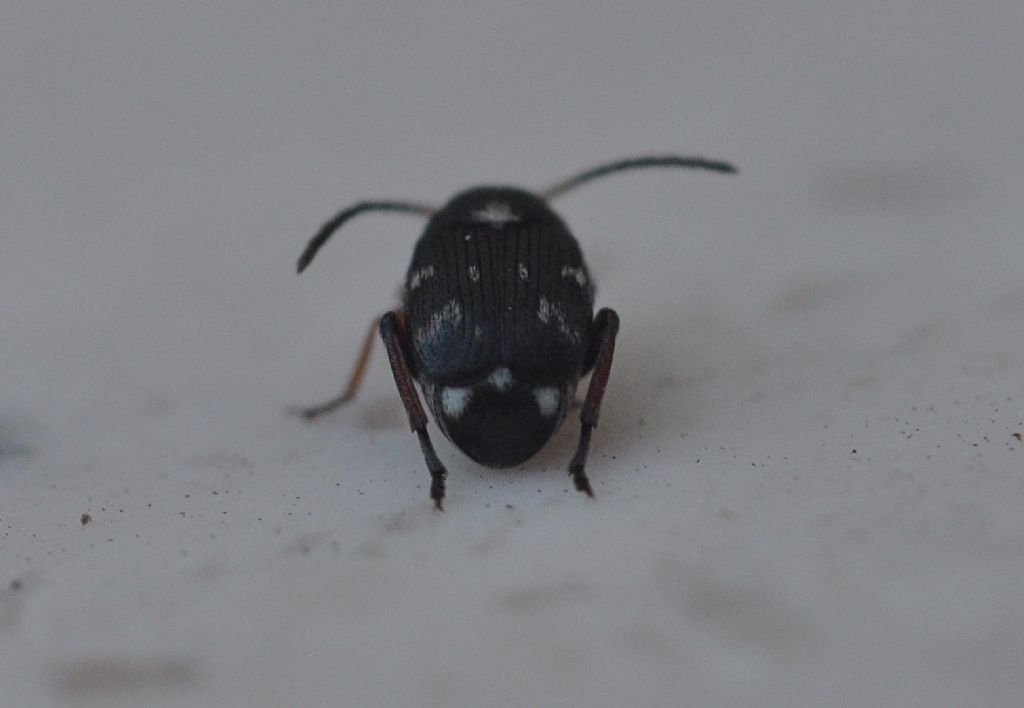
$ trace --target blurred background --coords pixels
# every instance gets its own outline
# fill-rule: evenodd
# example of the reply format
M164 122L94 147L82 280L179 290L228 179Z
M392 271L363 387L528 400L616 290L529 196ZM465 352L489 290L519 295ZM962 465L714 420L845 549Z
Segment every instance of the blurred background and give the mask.
M628 705L1021 705L1024 641L1024 478L1024 281L1021 277L1024 83L1024 6L1015 2L547 2L7 3L0 12L0 684L9 706ZM566 196L555 205L579 239L598 284L598 305L615 307L624 322L589 468L597 500L575 494L564 471L579 427L571 419L545 451L518 471L478 468L430 430L450 473L446 514L432 512L424 464L379 350L358 402L312 425L285 415L287 406L330 398L343 384L370 319L392 306L422 222L406 216L364 216L341 231L300 279L293 265L308 237L339 208L366 197L441 203L463 187L488 182L538 188L603 160L659 152L699 155L737 163L739 176L660 170L624 174Z

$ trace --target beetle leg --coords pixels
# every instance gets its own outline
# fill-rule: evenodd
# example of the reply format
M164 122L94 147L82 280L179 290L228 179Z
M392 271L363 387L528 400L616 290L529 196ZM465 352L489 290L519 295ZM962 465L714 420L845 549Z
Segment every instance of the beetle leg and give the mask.
M364 377L372 350L379 324L379 319L374 319L366 334L357 360L344 390L336 397L320 404L310 407L299 407L291 409L293 413L310 420L332 411L353 399L358 392Z
M443 510L442 501L445 495L445 480L447 473L435 452L426 429L428 420L417 393L403 350L404 334L400 326L398 312L388 312L380 320L380 335L386 348L389 361L399 394L408 416L412 431L417 434L425 461L432 478L430 494L438 510Z
M614 352L615 340L619 326L619 318L613 310L604 307L597 314L594 321L594 337L599 340L596 358L589 385L587 395L580 414L581 430L578 446L569 466L569 472L572 477L577 490L593 498L593 493L584 469L590 442L592 430L597 424L601 404L609 376Z

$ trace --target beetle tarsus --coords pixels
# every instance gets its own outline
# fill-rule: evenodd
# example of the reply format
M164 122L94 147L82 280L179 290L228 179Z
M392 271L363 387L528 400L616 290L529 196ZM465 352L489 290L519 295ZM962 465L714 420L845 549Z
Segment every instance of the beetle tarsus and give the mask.
M576 490L583 493L592 498L594 495L588 478L585 472L585 464L589 446L592 430L592 426L588 425L584 423L581 428L581 434L577 449L569 465L569 473L573 480L574 484Z
M582 465L577 466L573 463L570 467L570 476L572 477L574 484L576 490L585 494L590 498L594 498L594 494L589 480Z
M431 478L430 498L434 500L436 510L443 511L443 500L445 496L447 471L437 456L425 428L416 431Z
M436 511L443 512L443 500L445 496L445 475L443 473L432 477L430 496L434 503Z
M595 497L588 478L583 470L580 469L573 472L573 479L576 490L583 493L588 497L592 499Z
M289 414L295 416L300 417L307 421L311 421L321 416L331 412L351 400L351 397L340 396L324 403L309 407L293 406L288 409Z

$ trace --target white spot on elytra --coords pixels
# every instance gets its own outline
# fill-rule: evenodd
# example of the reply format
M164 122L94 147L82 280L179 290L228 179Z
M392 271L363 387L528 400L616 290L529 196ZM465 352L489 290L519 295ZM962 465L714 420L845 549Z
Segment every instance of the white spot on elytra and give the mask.
M442 390L441 398L442 408L445 415L450 418L456 419L462 416L471 401L472 395L472 389L467 387L447 387Z
M533 390L533 395L537 403L541 415L545 417L553 417L559 408L560 397L559 390L555 387L547 386L549 387L538 387Z
M488 380L498 391L503 392L508 390L511 386L513 382L513 377L509 369L502 367L498 367L489 375Z
M587 276L582 267L564 266L561 270L561 276L564 278L568 278L574 280L581 287L585 286L587 282Z
M525 281L528 279L529 275L528 271L525 265L521 261L518 265L518 276L520 280Z
M478 282L480 278L480 272L478 266L474 265L470 265L468 269L468 275L469 279L473 282Z
M409 282L409 291L414 290L419 287L422 282L434 276L435 270L434 265L427 265L415 271L410 275Z
M471 216L474 221L496 225L502 225L506 223L519 221L520 217L516 214L512 212L508 204L503 202L489 202L484 208L472 212Z
M461 323L463 316L462 310L457 301L453 299L431 315L426 325L417 329L414 336L419 341L431 340L437 336L443 328L448 327L454 328Z
M574 342L582 341L578 332L569 326L564 311L560 304L550 302L544 297L540 297L537 315L540 322L547 324L552 321L561 333Z
M546 323L549 321L551 314L551 306L547 299L542 296L539 301L539 305L537 314L538 318L542 323Z

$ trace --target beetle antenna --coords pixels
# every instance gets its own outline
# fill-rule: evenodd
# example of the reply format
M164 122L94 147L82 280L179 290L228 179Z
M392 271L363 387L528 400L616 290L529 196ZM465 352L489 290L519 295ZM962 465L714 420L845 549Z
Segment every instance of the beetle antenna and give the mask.
M621 160L600 165L559 182L539 192L541 198L548 200L558 197L579 186L598 178L621 171L652 167L676 167L702 169L724 173L734 173L738 170L732 165L725 162L708 160L700 157L685 157L669 155L670 156L646 156Z
M297 271L301 274L313 259L319 250L342 225L356 215L369 211L385 211L411 213L429 217L435 212L434 208L420 204L406 202L384 201L367 201L355 204L341 211L335 216L324 224L319 231L309 242L299 259L297 265Z

